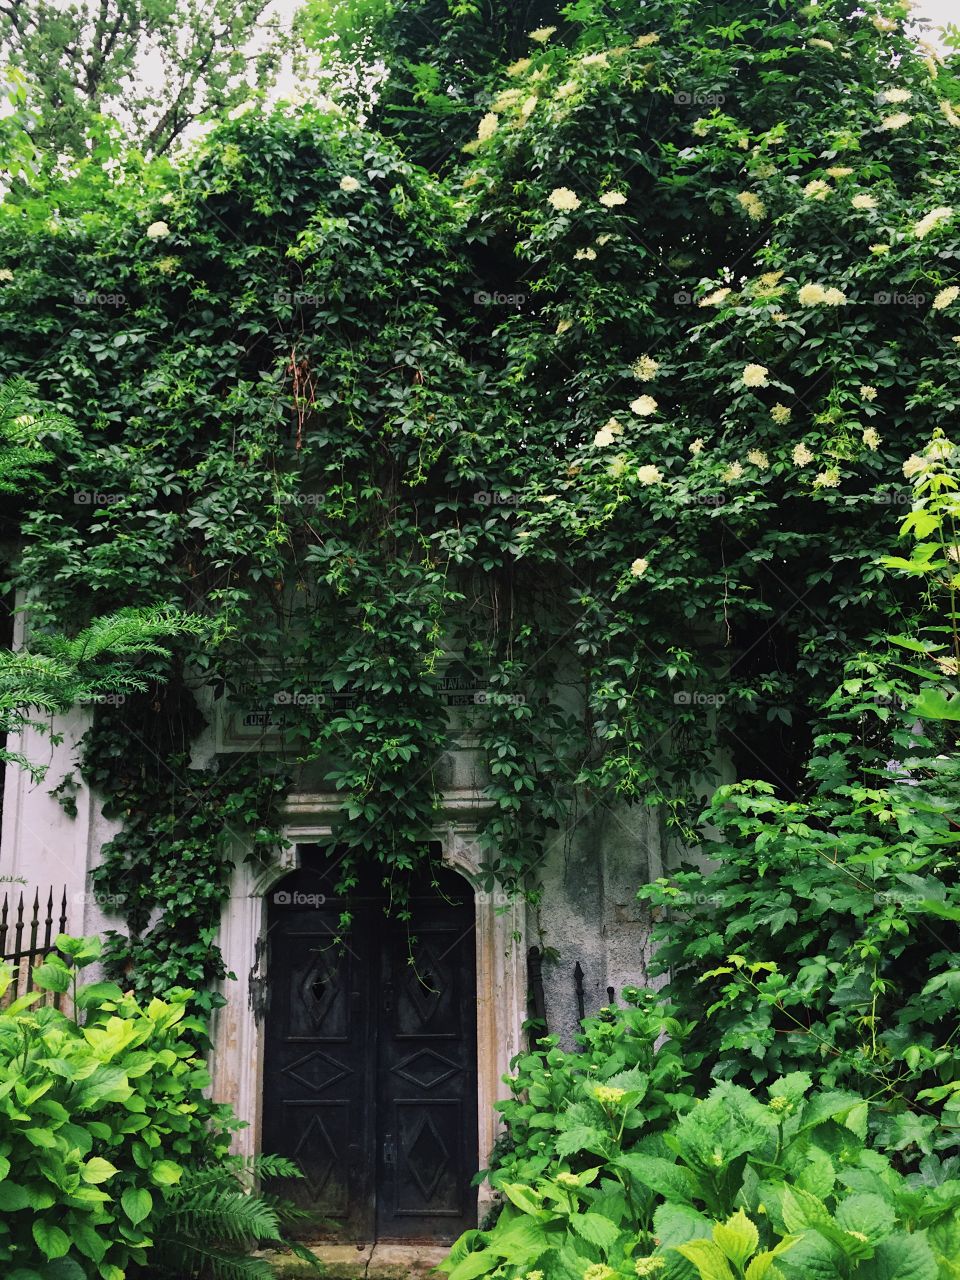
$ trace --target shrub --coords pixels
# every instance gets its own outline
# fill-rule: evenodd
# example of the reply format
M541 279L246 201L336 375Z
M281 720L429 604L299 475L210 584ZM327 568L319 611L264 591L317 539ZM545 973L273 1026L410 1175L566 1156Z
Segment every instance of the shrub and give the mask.
M585 1019L577 1053L560 1050L555 1036L541 1040L542 1051L521 1055L514 1062L516 1073L510 1081L512 1097L494 1104L502 1115L507 1130L495 1146L488 1175L494 1187L535 1178L559 1158L570 1156L587 1135L598 1151L608 1151L614 1143L626 1148L642 1134L664 1126L676 1113L693 1104L692 1088L687 1082L692 1061L684 1058L683 1045L693 1026L674 1017L671 1009L653 994L626 987L622 995L628 1007L603 1009L597 1017ZM595 1099L597 1085L629 1089L632 1103L619 1111L613 1128L609 1112Z
M184 1016L190 992L177 990L144 1006L109 981L77 987L78 971L99 957L97 940L57 938L58 951L34 971L38 988L70 999L75 1017L53 1007L37 1007L41 991L19 998L0 1014L0 1272L6 1280L123 1280L130 1269L147 1262L166 1199L183 1179L186 1166L224 1158L235 1123L228 1109L212 1103L202 1095L210 1077L183 1034L193 1021ZM10 971L0 968L0 997L9 987Z
M608 1118L601 1134L586 1124L567 1131L569 1137L541 1177L526 1183L504 1182L502 1188L509 1202L493 1230L465 1233L442 1266L452 1280L489 1276L512 1280L613 1280L617 1277L654 1276L672 1280L952 1280L960 1250L960 1182L955 1165L929 1156L920 1172L905 1177L887 1154L867 1144L869 1103L855 1092L811 1090L811 1076L797 1072L772 1083L763 1101L740 1086L724 1081L661 1132L625 1141L626 1120L639 1100L631 1081L593 1085L594 1102Z

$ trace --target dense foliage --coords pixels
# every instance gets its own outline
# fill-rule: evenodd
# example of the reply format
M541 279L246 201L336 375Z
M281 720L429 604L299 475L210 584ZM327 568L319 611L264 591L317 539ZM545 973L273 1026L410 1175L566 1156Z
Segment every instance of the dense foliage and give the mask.
M111 982L79 983L80 972L99 958L98 940L59 937L56 951L32 972L37 990L15 998L0 1011L0 1254L5 1280L118 1280L160 1268L165 1276L212 1275L217 1280L271 1276L268 1265L246 1257L252 1242L281 1243L286 1210L254 1193L250 1174L298 1176L289 1162L265 1157L253 1172L226 1155L235 1121L229 1108L211 1103L205 1094L210 1078L185 1033L198 1031L187 1011L188 990L171 988L167 999L141 1004ZM0 1000L7 991L12 973L0 967Z
M502 1183L507 1205L492 1230L465 1233L443 1266L452 1280L489 1276L511 1280L615 1280L619 1277L656 1276L671 1280L946 1280L956 1276L960 1229L960 1189L955 1160L946 1165L931 1156L915 1174L903 1174L889 1154L867 1143L869 1102L853 1092L811 1091L811 1076L796 1072L774 1081L761 1097L725 1081L661 1132L638 1132L650 1077L636 1067L570 1095L562 1112L563 1130L549 1164L536 1179Z

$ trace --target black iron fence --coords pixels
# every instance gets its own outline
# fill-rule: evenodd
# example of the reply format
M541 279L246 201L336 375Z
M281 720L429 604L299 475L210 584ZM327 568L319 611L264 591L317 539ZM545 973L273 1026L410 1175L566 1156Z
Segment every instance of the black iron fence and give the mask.
M56 906L54 890L50 887L45 907L41 906L40 889L35 890L32 907L25 906L24 893L20 890L15 907L11 904L11 891L5 892L0 903L0 959L10 964L13 970L13 980L0 1002L0 1008L33 989L33 971L54 949L54 941L59 934L67 932L67 895L65 887Z

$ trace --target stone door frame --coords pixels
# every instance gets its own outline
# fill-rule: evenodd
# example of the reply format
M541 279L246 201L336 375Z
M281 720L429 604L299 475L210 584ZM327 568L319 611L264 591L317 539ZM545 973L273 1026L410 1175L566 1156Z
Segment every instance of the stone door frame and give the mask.
M266 975L267 894L276 883L299 865L297 846L332 838L332 814L340 812L338 802L324 796L294 796L285 807L284 837L291 843L265 876L244 860L244 850L235 850L230 898L222 917L218 940L226 969L237 977L224 985L225 1006L216 1013L213 1025L213 1049L210 1055L213 1099L230 1104L247 1126L235 1135L234 1151L248 1157L261 1150L262 1093L265 1022L262 1005ZM461 873L474 886L477 982L478 1168L486 1166L499 1130L499 1118L492 1104L510 1093L501 1077L509 1071L510 1060L525 1048L521 1026L526 1017L525 903L478 890L477 800L453 796L446 799L434 839L441 844L443 864ZM481 1220L491 1198L488 1185L480 1188L478 1210Z

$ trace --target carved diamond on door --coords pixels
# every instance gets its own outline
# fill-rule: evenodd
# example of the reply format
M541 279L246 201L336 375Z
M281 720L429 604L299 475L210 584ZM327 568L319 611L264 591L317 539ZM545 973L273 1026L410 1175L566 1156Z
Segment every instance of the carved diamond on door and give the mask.
M304 1175L304 1180L313 1197L319 1201L337 1163L337 1154L333 1143L319 1115L315 1115L304 1130L293 1152L293 1159L300 1162Z
M406 1153L406 1164L427 1202L431 1201L448 1167L450 1158L446 1147L430 1116L426 1116L421 1119L419 1127Z
M331 1006L336 1000L339 993L339 977L336 964L331 964L325 955L318 955L304 975L299 984L299 994L307 1011L318 1026L322 1024Z
M413 963L409 969L406 985L407 991L421 1020L425 1024L429 1022L436 1010L444 993L445 988L440 976L443 970L443 965L436 957L429 946L421 944L418 948Z
M458 1064L451 1062L431 1049L425 1049L417 1052L395 1065L392 1069L395 1074L421 1088L431 1089L451 1078L462 1070Z
M318 1093L345 1078L351 1073L351 1069L336 1061L320 1050L314 1050L282 1069L285 1074L312 1091Z

